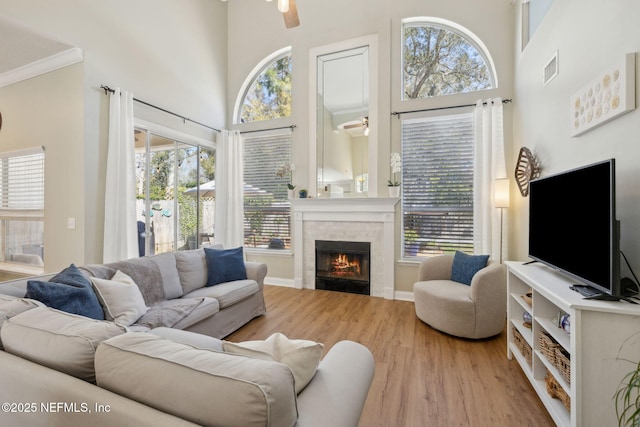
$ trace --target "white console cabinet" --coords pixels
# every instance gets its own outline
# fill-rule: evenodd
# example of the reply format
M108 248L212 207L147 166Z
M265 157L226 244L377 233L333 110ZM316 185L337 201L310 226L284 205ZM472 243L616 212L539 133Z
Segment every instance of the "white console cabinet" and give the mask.
M524 265L519 262L507 261L507 306L508 328L507 351L508 357L517 361L556 424L560 426L585 427L617 426L614 395L623 377L634 368L640 357L640 306L622 301L613 302L584 299L580 294L570 289L572 282L569 278L539 263ZM544 353L538 336L544 331L568 353L570 360L570 381L565 380L557 366ZM558 398L552 398L548 392L545 377L548 373L554 377L561 388L570 398L569 410ZM570 333L554 325L553 318L561 311L570 315ZM526 327L523 320L525 311L532 316L531 328ZM522 338L531 350L530 361L522 354L528 352L526 348L522 351ZM523 295L532 292L530 304Z

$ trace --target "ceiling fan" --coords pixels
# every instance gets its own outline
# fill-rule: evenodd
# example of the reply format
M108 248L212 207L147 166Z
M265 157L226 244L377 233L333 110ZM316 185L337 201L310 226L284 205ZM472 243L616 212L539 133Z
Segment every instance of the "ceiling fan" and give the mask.
M338 130L344 130L348 132L352 136L369 136L369 117L362 117L362 118L355 120L343 123L338 126Z
M291 28L299 26L299 19L295 0L277 0L278 5L278 9L283 15L286 27ZM268 3L274 0L266 0ZM228 0L223 0L221 1L225 2Z
M278 7L279 11L283 13L286 28L291 28L295 27L299 25L299 19L295 0L278 0Z

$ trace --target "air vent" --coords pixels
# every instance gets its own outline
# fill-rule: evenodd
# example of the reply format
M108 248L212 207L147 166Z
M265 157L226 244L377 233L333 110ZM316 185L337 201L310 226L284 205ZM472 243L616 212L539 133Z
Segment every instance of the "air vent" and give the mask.
M556 77L559 71L558 56L558 51L556 51L553 57L548 61L543 70L543 84L546 85L554 78Z

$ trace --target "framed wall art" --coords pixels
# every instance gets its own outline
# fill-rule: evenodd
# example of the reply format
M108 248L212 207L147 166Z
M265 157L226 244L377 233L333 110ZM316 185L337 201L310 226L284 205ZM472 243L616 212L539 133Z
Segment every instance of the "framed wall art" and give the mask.
M570 113L571 137L578 136L635 109L635 53L629 53L618 63L613 65L591 82L583 87L572 96L570 102Z

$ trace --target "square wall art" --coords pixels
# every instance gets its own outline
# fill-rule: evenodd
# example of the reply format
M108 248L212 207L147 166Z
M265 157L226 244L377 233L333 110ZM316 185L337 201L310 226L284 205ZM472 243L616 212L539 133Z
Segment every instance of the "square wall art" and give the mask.
M578 136L588 131L635 109L635 53L629 53L618 63L610 67L597 78L574 94L570 100L571 133L572 137Z

